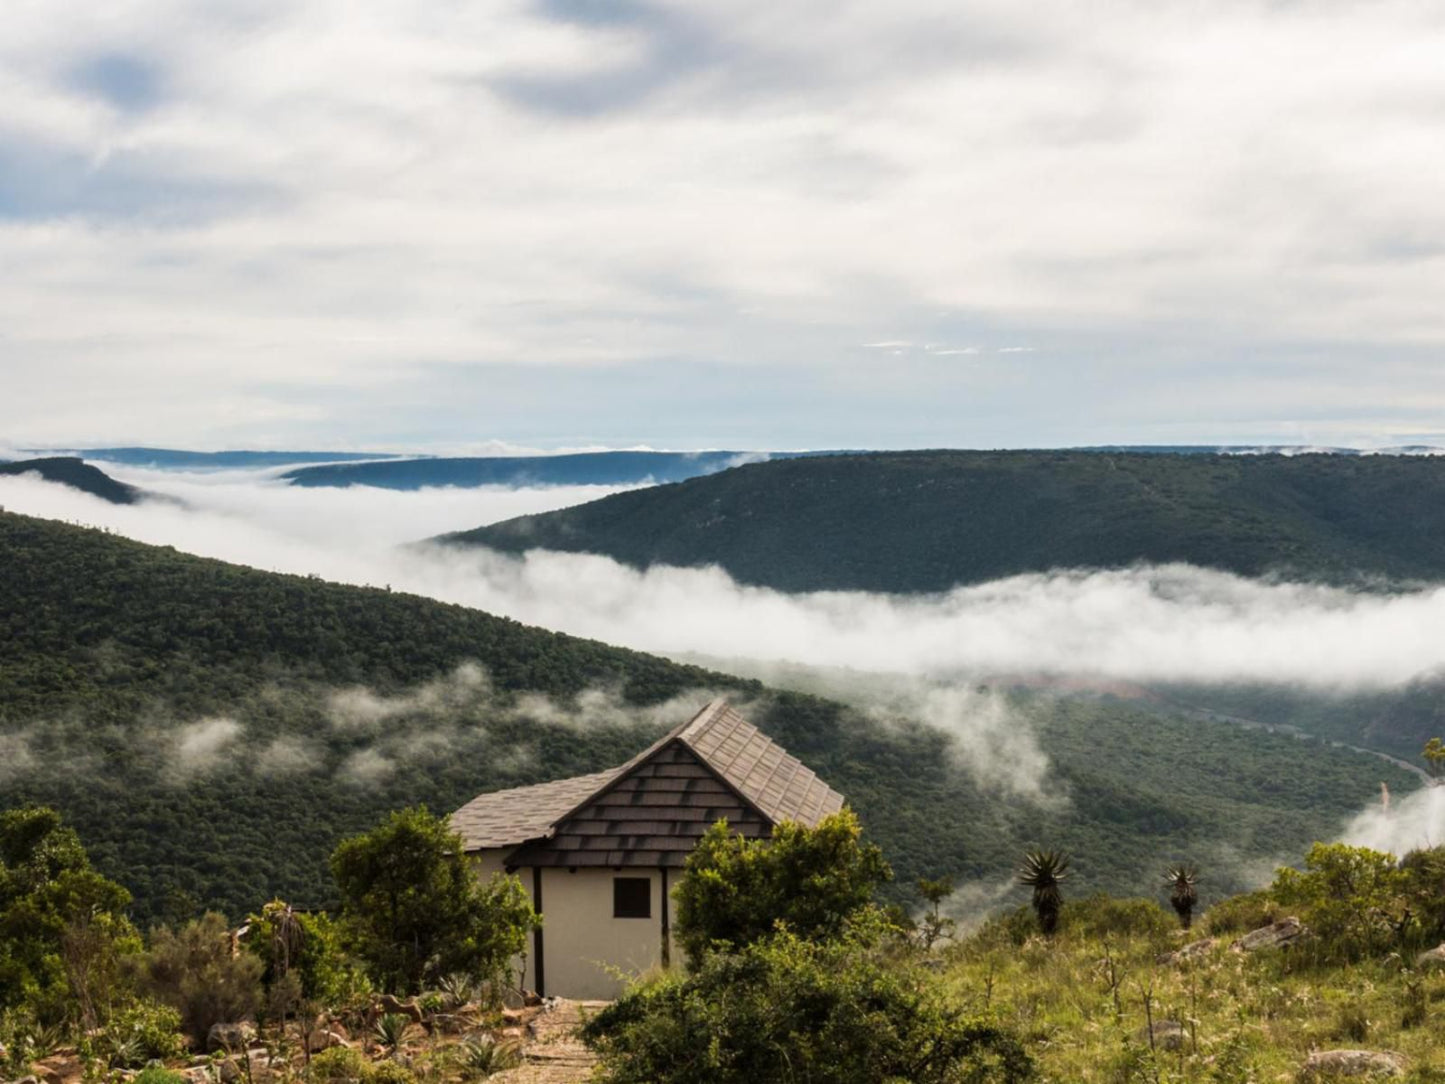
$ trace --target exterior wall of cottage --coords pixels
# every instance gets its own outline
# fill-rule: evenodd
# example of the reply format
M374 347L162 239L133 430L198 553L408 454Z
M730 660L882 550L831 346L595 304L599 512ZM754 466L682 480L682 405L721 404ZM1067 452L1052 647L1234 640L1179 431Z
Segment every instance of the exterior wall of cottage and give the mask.
M520 868L516 873L536 907L534 889L540 876L542 927L542 983L538 985L535 937L525 960L522 986L547 995L582 1000L612 1000L624 990L626 978L663 963L663 875L660 869L563 868ZM650 884L650 916L646 918L613 918L615 877L646 878ZM473 857L482 879L505 870L505 858L516 848L496 848L475 852ZM673 964L681 964L680 951L672 938L668 957ZM667 871L668 890L675 887L681 871ZM669 927L675 919L675 901L666 901Z

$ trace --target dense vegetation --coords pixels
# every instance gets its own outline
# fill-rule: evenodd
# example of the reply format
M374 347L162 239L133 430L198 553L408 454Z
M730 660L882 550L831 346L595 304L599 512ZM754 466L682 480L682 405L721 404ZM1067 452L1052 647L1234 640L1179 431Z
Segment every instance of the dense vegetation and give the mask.
M656 482L675 482L723 470L752 453L729 451L680 452L610 451L541 456L451 457L408 459L383 462L302 467L282 475L294 484L304 486L343 486L360 485L406 490L437 486L635 485Z
M338 898L325 859L340 838L372 824L386 811L420 803L445 812L487 789L578 774L621 763L719 690L739 699L750 718L845 795L898 871L895 897L908 900L917 876L947 874L963 881L1004 877L1024 844L1047 840L1074 853L1076 884L1086 890L1125 890L1142 869L1190 856L1210 864L1209 899L1238 887L1238 860L1301 851L1375 796L1381 779L1400 792L1417 784L1413 777L1373 758L1290 738L1155 714L1115 702L1019 697L1012 706L1037 733L1052 762L1043 803L976 780L953 737L904 718L885 722L817 696L770 691L761 685L403 594L245 569L54 522L0 514L0 644L0 806L32 800L54 805L77 828L99 870L132 890L138 924L215 909L236 918L278 895L302 907L332 906Z
M114 504L133 504L142 498L142 490L112 478L99 469L90 465L75 457L49 457L0 463L0 476L9 475L36 474L46 480L77 489Z
M1445 579L1445 459L1434 457L1299 455L1175 455L1084 452L1007 452L921 451L788 459L754 465L447 536L448 541L514 551L535 548L602 553L635 567L719 565L741 582L792 591L842 589L927 593L1018 574L1061 568L1117 568L1140 562L1181 562L1253 576L1275 572L1312 579L1353 582L1365 577Z

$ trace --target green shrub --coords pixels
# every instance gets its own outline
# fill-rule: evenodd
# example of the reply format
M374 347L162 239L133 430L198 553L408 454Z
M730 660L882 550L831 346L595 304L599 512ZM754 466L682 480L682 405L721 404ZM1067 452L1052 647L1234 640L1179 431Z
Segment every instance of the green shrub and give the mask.
M724 820L711 827L688 857L685 873L673 894L677 902L676 937L692 963L716 944L740 947L766 935L781 921L802 938L828 937L838 933L854 914L871 903L875 889L893 876L878 847L862 841L859 821L847 808L810 828L792 821L776 825L769 840L748 840L729 830Z
M364 1084L370 1079L371 1065L359 1051L351 1048L338 1046L321 1052L311 1058L307 1074L312 1084Z
M186 1084L186 1079L181 1073L158 1066L149 1066L143 1069L132 1078L131 1084Z
M412 1070L395 1060L388 1059L370 1065L365 1084L416 1084L416 1076Z
M1279 903L1267 888L1238 895L1215 903L1204 913L1204 924L1208 933L1215 936L1248 932L1271 924L1283 917L1284 913Z
M499 1041L486 1034L467 1041L460 1045L460 1066L466 1079L482 1079L518 1065L521 1060L521 1047L516 1041Z
M1411 875L1397 864L1393 855L1363 847L1316 843L1307 854L1304 871L1287 868L1279 870L1269 892L1286 909L1294 909L1314 933L1313 954L1320 960L1349 962L1406 948L1418 940L1418 928L1409 897Z
M1032 1077L1032 1062L1012 1034L984 1019L972 1017L945 1003L930 972L884 951L885 932L875 918L866 918L833 941L806 940L786 930L754 941L736 953L708 951L689 976L669 976L631 991L593 1017L583 1028L583 1039L600 1054L601 1079L612 1084L739 1084L791 1080L827 1084L904 1080L917 1084L940 1084L973 1081L1014 1084Z

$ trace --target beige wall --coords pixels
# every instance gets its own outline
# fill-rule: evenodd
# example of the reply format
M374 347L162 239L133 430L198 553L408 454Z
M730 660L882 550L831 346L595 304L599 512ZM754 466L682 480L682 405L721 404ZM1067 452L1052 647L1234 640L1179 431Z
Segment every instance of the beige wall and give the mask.
M662 963L662 874L660 870L582 868L574 872L563 868L541 869L545 995L585 1000L610 1000L620 993L627 978ZM646 877L652 884L651 918L644 919L613 918L613 877ZM504 871L504 859L510 848L478 852L475 856L481 877ZM536 990L535 952L528 952L522 986ZM535 871L529 868L516 871L524 888L532 897ZM677 964L681 958L674 939L670 949L670 959ZM679 871L668 872L669 891L676 886ZM675 901L669 901L669 919L675 922ZM611 971L622 971L620 978Z

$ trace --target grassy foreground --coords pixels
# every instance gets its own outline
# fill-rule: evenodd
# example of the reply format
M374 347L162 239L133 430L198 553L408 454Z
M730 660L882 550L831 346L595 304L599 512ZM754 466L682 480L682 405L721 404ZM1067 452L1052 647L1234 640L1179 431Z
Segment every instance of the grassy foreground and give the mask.
M1445 1047L1438 1037L1445 1013L1445 972L1416 972L1398 955L1345 965L1320 964L1294 946L1247 953L1230 948L1243 931L1235 910L1205 915L1191 932L1180 931L1172 915L1151 901L1094 899L1067 904L1058 933L1050 940L1037 935L1027 910L1004 916L944 950L941 978L953 1000L977 1010L985 1010L1024 1039L1037 1065L1040 1082L1229 1082L1294 1081L1311 1051L1364 1048L1401 1054L1409 1081L1445 1081ZM1214 946L1184 963L1164 962L1160 957L1208 936ZM1177 1041L1168 1040L1169 1021L1180 1025ZM1155 1041L1151 1050L1149 1023L1153 1020Z

